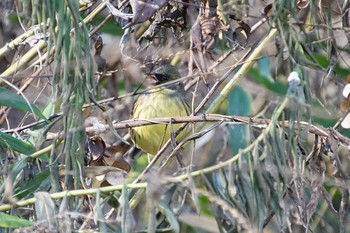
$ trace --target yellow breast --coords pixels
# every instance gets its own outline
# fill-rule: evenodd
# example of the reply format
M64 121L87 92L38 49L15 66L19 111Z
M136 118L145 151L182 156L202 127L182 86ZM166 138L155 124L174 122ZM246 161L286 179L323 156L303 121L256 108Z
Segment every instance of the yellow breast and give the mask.
M149 119L153 118L166 117L187 116L189 113L189 107L185 100L183 94L176 90L166 89L156 89L154 91L140 95L135 102L132 114L131 119ZM154 155L166 142L170 137L170 125L164 125L158 124L156 125L144 126L132 128L130 132L133 141L138 148L146 152ZM172 124L173 130L175 133L181 124ZM185 132L185 131L176 138L179 139Z

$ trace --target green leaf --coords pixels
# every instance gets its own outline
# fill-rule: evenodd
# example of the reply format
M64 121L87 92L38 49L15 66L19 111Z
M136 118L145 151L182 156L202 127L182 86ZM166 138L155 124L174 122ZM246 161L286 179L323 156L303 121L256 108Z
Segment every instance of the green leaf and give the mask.
M35 225L34 224L34 223L30 221L20 218L19 217L10 215L0 212L0 227L9 228L27 227Z
M41 112L36 105L32 104L28 105L27 101L21 96L5 88L1 87L0 88L0 106L7 106L25 112L30 112L34 111L35 115L42 119L46 119L44 115Z
M267 77L266 77L259 72L258 70L253 68L253 69L250 70L249 75L259 84L264 86L269 90L275 93L283 96L286 94L287 90L287 86L282 84L281 82L276 81L272 81Z
M257 64L260 74L270 81L270 82L274 80L273 79L270 70L271 65L270 62L270 58L266 57L262 57L264 58L258 60Z
M116 24L112 21L108 21L108 22L103 24L103 26L100 30L101 33L104 33L116 36L122 36L124 32L124 31L121 26L120 26ZM98 16L94 18L97 25L101 23L105 20L105 16ZM117 37L111 38L114 39L119 38Z
M12 165L11 166L11 175L12 177L16 177L27 165L28 161L29 162L31 158L27 156L22 156L24 157L20 158L17 162Z
M165 215L167 219L170 224L172 231L173 232L177 233L180 232L180 226L176 217L172 210L167 206L163 203L159 202L158 204L158 208L159 206L161 212Z
M227 111L228 115L248 116L250 112L250 102L251 102L249 97L241 87L236 87L230 94L228 98L228 106ZM230 141L231 150L234 155L238 153L239 149L246 147L247 143L248 129L246 125L237 125L231 124L228 128L230 136Z
M0 131L0 146L10 148L10 149L26 155L29 155L35 152L35 148L30 144L18 139L11 136L7 134Z
M37 174L33 174L34 177L31 179L20 181L15 190L15 192L14 197L19 200L32 197L33 193L40 191L46 191L50 189L51 183L49 169L44 169L43 171Z
M330 61L329 60L326 56L318 54L316 54L314 55L317 61L322 67L326 69L329 65ZM342 67L338 62L335 66L335 72L337 75L338 76L342 77L346 77L349 73L350 70Z

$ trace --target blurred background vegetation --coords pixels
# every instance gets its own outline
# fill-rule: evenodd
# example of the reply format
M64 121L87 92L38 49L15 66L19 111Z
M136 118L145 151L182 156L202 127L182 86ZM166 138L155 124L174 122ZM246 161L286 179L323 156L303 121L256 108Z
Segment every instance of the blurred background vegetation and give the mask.
M65 0L5 0L0 2L0 181L0 232L350 232L349 211L349 165L350 92L349 41L350 20L348 0L277 0L273 1L255 0L138 0L125 1ZM146 123L141 121L128 121L134 98L146 88L143 84L146 74L161 64L172 64L179 69L193 114L180 120L195 126L184 140L161 151L149 162L146 155L132 146L127 128ZM182 160L183 167L176 160Z

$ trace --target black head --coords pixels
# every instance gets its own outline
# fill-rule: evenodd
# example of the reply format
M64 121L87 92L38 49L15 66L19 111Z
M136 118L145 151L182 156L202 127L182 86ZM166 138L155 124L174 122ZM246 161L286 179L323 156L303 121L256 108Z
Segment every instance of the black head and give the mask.
M147 74L147 79L149 80L151 85L157 85L180 78L180 75L178 71L174 66L168 65L165 65L161 66L156 69L148 75Z

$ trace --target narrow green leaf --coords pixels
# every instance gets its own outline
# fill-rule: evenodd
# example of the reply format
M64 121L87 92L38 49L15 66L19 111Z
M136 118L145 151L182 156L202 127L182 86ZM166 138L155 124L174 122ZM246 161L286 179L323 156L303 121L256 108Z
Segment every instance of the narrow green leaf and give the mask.
M27 227L35 225L34 224L34 223L30 221L20 218L19 217L10 215L0 212L0 227L9 228Z
M318 54L316 54L314 55L317 61L322 67L326 69L329 65L330 61L326 56ZM338 63L335 66L335 71L337 75L338 76L342 77L346 77L349 73L349 69L347 69L343 67Z
M26 156L24 156L17 161L17 162L12 165L11 166L11 176L13 177L17 177L18 174L26 167L28 162L30 159L30 157Z
M45 117L41 112L36 105L32 104L29 106L25 99L21 96L5 88L1 87L0 88L0 106L7 106L25 112L30 112L34 111L35 115L42 119L46 119Z
M44 169L43 171L37 174L32 174L34 175L33 179L26 180L20 181L15 191L15 197L19 200L31 197L35 192L40 191L46 191L50 189L51 183L49 175L49 169Z
M0 146L10 148L10 149L21 153L27 155L29 155L35 152L35 148L30 144L18 139L11 136L7 134L0 131Z
M176 233L180 232L180 226L176 217L172 210L167 206L164 204L160 202L159 202L157 206L160 208L161 212L165 215L167 219L170 224L172 230Z
M259 84L264 86L265 87L269 90L275 93L283 96L286 94L287 90L287 86L282 84L281 82L275 81L272 82L268 77L266 77L260 73L257 69L253 68L254 69L251 69L249 73L252 78Z

